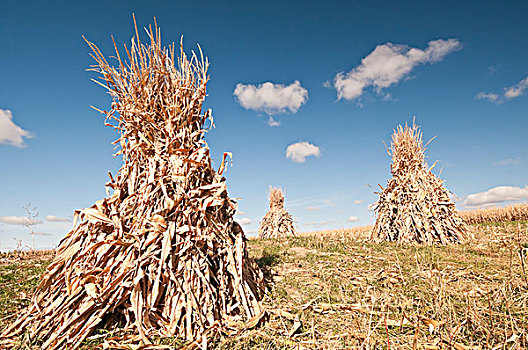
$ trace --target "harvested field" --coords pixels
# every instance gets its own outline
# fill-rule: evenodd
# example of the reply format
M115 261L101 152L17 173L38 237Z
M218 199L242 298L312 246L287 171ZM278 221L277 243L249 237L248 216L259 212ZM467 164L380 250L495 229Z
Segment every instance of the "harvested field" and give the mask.
M526 349L528 345L528 277L526 271L528 247L528 223L500 223L492 225L469 226L473 239L460 245L443 246L399 245L391 242L379 243L367 242L368 232L357 229L347 236L347 231L331 231L275 240L252 239L248 243L251 256L255 257L274 285L264 301L270 319L261 326L227 337L217 338L211 347L217 349L496 349ZM3 276L1 285L1 315L12 315L28 302L28 296L36 283L21 283L19 277L32 276L41 272L45 263L37 259L0 266L5 271L9 270L14 275L8 280ZM95 337L85 342L82 349L94 349L103 344L103 338L116 335L100 330ZM175 339L163 339L166 344L175 344Z

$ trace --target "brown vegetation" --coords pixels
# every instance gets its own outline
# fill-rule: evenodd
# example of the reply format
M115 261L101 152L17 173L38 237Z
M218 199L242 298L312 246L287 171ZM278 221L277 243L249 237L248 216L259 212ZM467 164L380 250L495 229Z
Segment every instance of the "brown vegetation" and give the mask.
M369 349L392 350L407 349L437 350L528 349L528 223L506 223L485 226L481 225L468 227L474 238L457 245L434 246L368 242L367 229L314 232L310 235L272 240L251 239L248 244L249 253L268 271L273 279L273 287L263 301L269 320L263 326L216 338L210 345L211 349L239 350L254 349ZM0 266L0 329L5 325L5 319L16 316L21 306L29 303L28 296L32 293L36 279L45 261L23 262ZM121 334L101 330L82 344L82 350L103 349ZM166 349L177 349L184 344L171 339L155 339L156 344L166 344Z
M471 224L489 223L498 222L523 221L528 220L528 204L514 204L501 208L473 209L474 210L461 211L460 214L466 223Z
M233 220L237 204L228 197L225 180L222 176L224 162L218 172L212 169L209 150L203 138L207 121L212 122L210 110L202 114L202 104L206 95L208 61L192 55L189 59L181 49L179 58L175 58L175 47L162 48L159 28L148 30L149 41L147 45L140 43L137 33L123 60L116 47L117 67L111 66L93 43L88 42L98 66L93 69L101 74L102 84L113 98L111 111L103 111L109 124L119 132L120 136L115 143L120 146L124 164L107 185L114 192L93 206L75 213L82 220L61 242L27 309L2 335L3 349L15 346L18 335L25 345L34 345L41 349L76 349L98 326L124 332L117 342L109 338L106 345L116 350L125 344L151 344L154 337L179 337L206 347L209 336L227 328L240 328L245 320L262 315L260 300L263 290L261 269L247 256L245 235L242 230Z
M260 238L277 238L282 237L295 236L296 232L293 219L289 213L284 208L284 192L279 188L270 187L269 202L269 210L262 219L259 227L258 236Z
M435 164L429 168L425 160L425 148L422 142L422 133L414 123L412 127L399 125L392 135L391 149L387 151L392 159L391 169L392 177L388 182L386 188L381 188L380 197L375 207L377 218L371 238L377 241L397 241L402 243L415 242L425 244L442 243L440 244L458 243L466 237L466 228L455 207L455 203L451 199L448 192L443 185L443 181L435 176L431 171Z

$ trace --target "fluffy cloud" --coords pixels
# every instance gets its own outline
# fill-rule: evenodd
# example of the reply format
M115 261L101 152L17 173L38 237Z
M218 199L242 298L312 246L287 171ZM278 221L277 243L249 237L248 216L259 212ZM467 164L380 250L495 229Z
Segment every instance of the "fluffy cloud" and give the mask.
M270 115L268 119L267 123L270 127L279 126L281 125L281 122L276 120Z
M12 145L18 147L25 147L24 138L30 138L32 137L31 133L23 129L14 123L12 113L10 110L4 110L0 109L0 144L5 144Z
M245 218L236 218L235 221L236 221L241 225L248 225L252 223L252 220L248 218L244 217Z
M308 206L310 207L306 207L305 210L310 211L317 211L321 209L318 207Z
M525 78L518 83L510 87L505 88L504 93L505 98L510 99L515 98L521 96L528 87L528 77Z
M501 95L494 93L490 93L480 92L474 97L477 99L484 99L494 103L503 103L508 101L512 99L523 95L528 88L528 76L515 85L508 87L506 87Z
M33 224L31 225L41 224L44 222L43 221L39 219L31 219L27 217L23 216L0 216L0 223L15 225L28 225Z
M506 186L498 186L487 191L468 195L465 200L463 204L467 207L476 207L486 205L493 204L510 201L519 201L528 199L528 186L521 188L522 187Z
M381 93L382 89L387 88L397 83L408 75L416 65L430 63L434 63L442 60L445 56L461 47L460 42L456 39L440 40L429 41L427 48L423 50L402 45L387 43L377 46L371 53L361 60L361 64L347 73L341 72L334 77L333 86L337 91L338 99L353 100L358 99L364 92L365 88L372 87L377 93Z
M327 221L322 221L318 222L311 222L304 224L307 226L323 226L329 224L329 222Z
M49 215L45 217L45 220L49 222L72 222L72 218L58 217L51 215Z
M358 222L359 220L359 218L355 216L351 216L346 220L349 222Z
M51 236L51 234L44 232L34 232L33 235L44 236Z
M308 100L308 91L302 87L298 80L289 85L275 84L270 82L266 82L257 86L249 84L247 85L238 83L233 93L240 105L244 108L250 110L262 111L270 115L287 112L296 113L300 108ZM267 123L277 123L272 118Z
M522 163L520 156L515 158L510 158L499 161L493 163L494 166L514 166L521 165Z
M305 142L299 142L289 145L286 150L286 157L297 163L301 163L305 162L306 158L310 156L319 157L321 153L320 148L308 142L304 141Z
M363 203L363 200L356 200L355 199L354 204L359 204Z
M480 92L474 97L477 99L485 99L491 102L494 102L499 103L500 99L499 95L498 95L494 93L488 93Z

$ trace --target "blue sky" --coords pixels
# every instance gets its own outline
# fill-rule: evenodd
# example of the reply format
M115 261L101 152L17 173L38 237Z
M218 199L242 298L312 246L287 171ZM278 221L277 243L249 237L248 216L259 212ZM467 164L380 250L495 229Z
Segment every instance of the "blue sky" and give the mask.
M93 62L81 35L96 43L107 56L112 53L110 34L120 43L128 43L133 33L132 12L144 28L156 17L165 43L178 42L183 34L186 51L193 50L198 42L211 62L208 107L213 109L216 127L207 137L213 157L218 161L224 151L233 151L234 163L227 173L230 196L240 198L239 205L246 232L252 236L266 211L268 185L279 186L286 190L286 204L302 231L343 228L374 223L373 213L367 211L367 205L376 201L375 189L389 179L389 159L384 146L396 124L417 120L427 139L437 136L428 149L429 163L439 160L436 170L446 182L446 186L460 198L458 206L500 205L527 200L528 157L524 140L528 131L528 20L528 3L524 1L430 1L348 1L344 2L276 1L255 2L157 1L66 1L40 2L3 0L0 5L0 133L0 250L16 246L14 236L28 244L32 241L23 225L24 207L29 202L38 210L36 246L51 247L72 227L69 219L75 209L87 207L104 196L108 170L115 173L121 162L112 157L115 133L103 124L103 117L89 106L108 108L110 101L104 90L89 80L95 76L86 70Z

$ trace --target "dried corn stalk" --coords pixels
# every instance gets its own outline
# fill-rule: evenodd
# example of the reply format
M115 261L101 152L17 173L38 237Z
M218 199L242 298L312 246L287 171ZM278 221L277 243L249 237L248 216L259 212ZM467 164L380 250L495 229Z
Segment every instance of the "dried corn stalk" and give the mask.
M435 176L431 171L435 164L428 169L425 159L425 148L422 142L422 133L414 123L412 127L399 125L393 134L391 148L388 152L392 159L391 169L392 177L387 183L387 187L377 194L380 196L375 208L377 215L376 223L371 238L376 241L397 241L401 243L416 242L424 244L430 244L439 243L443 244L458 243L466 237L466 227L447 191L443 185L443 181Z
M262 313L260 301L263 290L262 273L246 252L246 241L243 231L233 220L237 204L228 197L225 180L221 175L225 163L217 173L213 170L208 148L203 138L206 131L204 125L211 117L210 111L201 112L206 93L208 61L193 54L189 59L180 47L180 56L175 63L174 44L167 49L161 46L160 30L156 27L147 31L150 40L148 45L141 43L137 34L123 59L116 47L118 67L111 66L93 43L88 42L98 65L93 69L101 74L102 84L114 99L109 112L104 111L109 122L121 135L115 143L120 146L124 164L107 185L114 194L75 214L82 220L61 242L56 256L43 277L28 309L2 336L2 349L12 347L18 335L27 334L30 339L41 339L40 349L75 349L95 328L119 322L129 336L121 341L132 344L151 344L153 337L175 336L206 345L208 335L231 326L240 326L247 320Z
M261 221L258 234L258 238L275 238L292 236L296 235L293 218L291 216L284 208L284 192L279 188L270 187L269 204L270 208Z
M488 223L499 222L524 221L528 220L528 204L524 203L525 204L515 204L509 205L503 208L497 207L481 209L476 209L463 211L459 212L461 216L467 224L473 224Z

